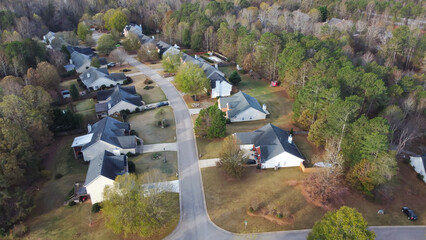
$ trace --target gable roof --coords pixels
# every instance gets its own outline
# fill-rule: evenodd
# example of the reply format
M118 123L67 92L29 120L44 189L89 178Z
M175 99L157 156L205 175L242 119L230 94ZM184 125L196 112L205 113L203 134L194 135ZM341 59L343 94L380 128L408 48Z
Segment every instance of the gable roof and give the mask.
M73 51L71 54L72 64L75 65L75 68L78 69L82 66L89 63L90 65L91 60L90 56L80 53L76 51Z
M262 127L252 132L239 133L235 133L235 135L239 141L243 144L252 144L256 147L260 147L261 151L261 157L262 163L284 152L286 152L302 159L304 159L303 155L299 151L297 147L294 142L290 143L288 141L289 133L269 123Z
M135 136L127 135L126 134L130 129L130 124L125 122L121 122L115 119L110 117L106 117L92 125L89 134L92 133L93 135L90 142L84 145L82 150L86 149L95 143L102 140L103 141L123 149L128 149L136 147L136 140Z
M125 155L121 155L117 156L112 153L108 151L105 151L101 154L100 154L90 162L89 166L84 185L85 187L89 184L99 176L103 176L112 180L115 180L116 176L124 174L128 172L127 165L127 159Z
M228 117L231 118L244 111L249 108L253 108L263 113L268 114L268 113L264 111L262 107L257 100L253 97L241 91L239 91L239 92L229 97L221 97L219 102L220 104L220 108L226 108L228 103L230 110L228 110Z
M126 80L126 77L124 73L113 73L109 74L107 68L100 68L90 67L89 69L84 72L79 76L83 83L87 86L89 86L98 79L102 77L104 77L113 81L119 81Z
M156 44L157 47L159 51L159 56L161 57L165 51L171 47L172 46L162 41L158 41Z
M142 106L142 98L138 95L136 93L135 86L133 86L123 87L118 85L113 88L114 89L108 90L100 91L97 93L98 101L107 100L110 96L111 98L109 102L110 108L122 101L124 101L137 106Z
M72 54L73 52L77 52L85 55L91 57L95 55L92 49L88 47L82 47L72 46L68 46L66 47L69 53Z

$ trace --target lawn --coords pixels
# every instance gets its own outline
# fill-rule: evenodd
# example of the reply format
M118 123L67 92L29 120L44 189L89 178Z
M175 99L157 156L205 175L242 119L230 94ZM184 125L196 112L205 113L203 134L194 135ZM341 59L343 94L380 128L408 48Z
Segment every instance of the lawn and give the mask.
M238 181L225 175L223 170L215 167L201 169L206 202L210 218L220 227L232 232L253 232L274 231L296 229L307 229L312 228L313 224L322 217L326 210L308 202L302 194L303 180L310 174L301 172L300 168L282 168L277 171L271 170L258 170L254 168L248 168L243 177ZM391 225L426 225L426 202L420 199L426 199L426 189L423 182L416 178L414 171L407 164L399 163L399 174L389 183L379 188L376 198L367 198L357 191L350 189L342 195L343 205L355 208L360 211L370 226ZM274 208L287 213L291 221L283 225L278 224L259 216L249 216L246 211L256 202L264 209ZM416 212L418 220L414 222L409 221L405 215L401 213L401 206L408 206ZM378 209L383 209L386 213L382 215L377 214ZM247 230L244 229L244 220L248 221Z
M284 88L280 87L271 87L267 81L258 80L246 74L240 74L242 80L236 88L256 98L260 104L266 104L268 110L271 114L264 120L262 120L243 122L228 124L226 132L228 136L236 132L246 132L253 131L263 126L268 123L271 123L286 130L290 130L291 128L298 129L293 125L292 114L293 116L292 107L293 102L286 95ZM218 157L218 152L216 147L219 146L218 140L210 141L206 139L202 142L200 138L197 141L198 149L203 159L208 158L214 158ZM235 67L221 67L220 70L228 76L235 70ZM307 152L306 156L311 156L312 154L306 149L300 149L301 153ZM214 149L216 149L216 151L209 152Z
M151 153L146 153L130 158L129 160L134 162L136 167L136 173L141 174L148 171L152 169L158 169L162 172L167 175L168 180L176 180L176 172L178 171L177 152L173 152L165 151L167 152ZM153 159L155 154L161 154L157 159ZM165 164L164 161L166 158L167 162Z
M83 91L83 90L79 85L77 81L77 79L71 79L73 80L69 80L61 82L60 85L61 89L65 89L70 90L72 84L74 84L77 88L79 91Z
M138 134L140 138L142 138L145 144L165 143L176 142L176 128L173 111L172 107L162 107L159 109L148 110L140 113L135 113L130 115L128 121L131 125L131 128L135 130ZM164 119L166 119L170 125L168 127L161 129L163 128L158 127L158 123L159 119L156 117L156 113L161 109L164 109L165 113Z
M128 74L134 73L139 71L138 69L134 67L127 64L125 64L121 66L120 66L117 64L116 66L108 69L108 72L111 73L123 72L124 68L125 69L131 70L123 73Z
M88 123L92 124L98 121L95 110L95 100L91 98L83 100L82 100L71 103L74 107L75 114L76 113L82 115L83 119L83 126L87 125Z
M159 102L168 100L167 99L167 98L159 86L154 83L156 82L154 82L150 84L145 84L144 81L148 78L144 75L137 75L132 77L133 83L129 85L131 86L135 86L136 92L142 95L142 98L145 103L148 104ZM144 89L145 86L151 86L154 88L148 89Z

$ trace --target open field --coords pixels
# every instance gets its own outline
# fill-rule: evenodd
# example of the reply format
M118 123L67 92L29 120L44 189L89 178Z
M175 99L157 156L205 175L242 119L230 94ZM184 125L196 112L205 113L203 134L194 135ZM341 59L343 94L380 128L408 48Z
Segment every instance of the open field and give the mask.
M282 168L277 171L271 170L258 170L252 167L248 168L244 176L239 180L227 177L221 168L211 167L202 170L203 183L208 211L211 219L220 227L233 232L256 232L311 228L315 222L320 219L326 210L307 202L302 194L303 180L310 174L301 172L300 168ZM342 197L344 205L355 208L360 211L371 226L390 225L426 225L426 202L418 199L426 199L426 188L407 164L399 163L400 169L398 175L388 184L380 188L375 199L368 199L355 190L348 190ZM262 217L248 215L247 211L256 201L264 209L274 208L287 213L291 220L286 224L280 225ZM405 215L401 213L401 206L408 206L416 212L418 220L414 222L409 221ZM385 215L376 214L379 209L384 209ZM248 229L244 230L244 220L248 221Z
M135 86L136 92L142 95L142 100L147 104L154 103L162 101L166 101L167 99L165 95L159 86L154 83L156 82L154 82L150 84L145 84L144 81L148 78L144 75L138 75L132 77L133 83L128 86ZM152 86L153 88L148 90L144 89L145 86Z
M173 113L173 109L170 107L162 107L158 109L149 110L139 113L135 113L130 115L128 121L131 125L131 128L135 130L138 134L140 138L142 138L145 144L164 143L175 142L176 132L176 127ZM164 119L168 120L169 126L163 129L158 126L159 119L156 118L156 113L162 108L165 112Z
M163 173L167 175L168 180L177 180L176 176L177 170L178 172L177 152L165 151L167 152L157 152L162 155L158 159L154 159L153 156L156 153L146 153L133 157L129 158L129 160L134 162L136 167L136 173L141 174L148 171L152 169L159 169ZM164 159L168 160L164 163Z

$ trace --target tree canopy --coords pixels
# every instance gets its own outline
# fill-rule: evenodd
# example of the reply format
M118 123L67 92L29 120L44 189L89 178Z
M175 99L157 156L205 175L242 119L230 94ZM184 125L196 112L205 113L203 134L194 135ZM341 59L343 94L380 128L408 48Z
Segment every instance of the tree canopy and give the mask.
M225 138L224 143L223 141L222 148L220 154L220 159L217 165L225 170L226 173L231 176L239 179L242 175L245 169L244 165L247 159L244 152L240 148L239 144L236 138L232 136Z
M116 40L114 38L111 34L106 34L104 35L103 35L99 38L97 46L97 50L101 53L106 54L108 54L114 49L116 44Z
M216 104L205 109L201 110L195 122L194 130L196 135L209 138L218 138L225 137L226 133L226 120L224 114L218 107L216 102Z
M210 80L206 76L203 70L197 65L191 62L187 62L180 67L175 77L175 81L179 89L183 92L192 95L198 95L204 92L208 92L210 89Z

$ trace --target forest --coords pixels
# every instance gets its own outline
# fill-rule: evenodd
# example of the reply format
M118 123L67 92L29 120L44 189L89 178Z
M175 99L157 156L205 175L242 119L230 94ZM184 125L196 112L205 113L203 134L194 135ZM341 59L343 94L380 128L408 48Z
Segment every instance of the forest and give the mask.
M217 51L246 70L257 72L265 81L279 81L294 102L293 108L295 125L309 132L308 139L315 145L324 147L324 154L315 160L332 162L349 185L369 195L374 194L375 187L390 180L397 172L396 155L403 152L411 144L424 141L426 89L425 65L426 38L424 33L425 21L425 2L418 0L299 0L257 1L245 0L225 1L105 0L42 1L4 0L0 4L0 75L1 79L0 126L0 153L2 157L0 168L0 211L4 214L0 221L0 234L24 218L32 208L31 199L25 194L26 186L42 175L41 158L36 151L51 143L56 120L61 118L51 105L57 97L64 64L68 57L66 52L48 49L38 40L49 31L59 32L67 42L77 44L81 40L92 45L93 41L85 36L90 32L84 25L101 30L113 29L108 20L113 9L121 9L128 21L142 24L144 33L157 35L171 44L177 44L195 51Z

